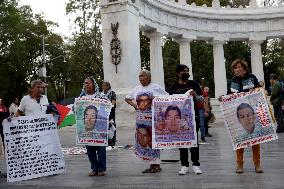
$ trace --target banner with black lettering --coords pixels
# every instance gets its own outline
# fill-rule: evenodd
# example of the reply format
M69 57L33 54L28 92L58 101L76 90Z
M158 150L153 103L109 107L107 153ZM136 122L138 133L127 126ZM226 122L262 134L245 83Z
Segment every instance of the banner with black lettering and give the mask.
M65 168L65 162L59 139L56 125L51 114L46 115L32 116L22 116L14 118L10 121L4 120L3 122L4 136L6 148L5 150L6 154L7 174L7 181L12 182L24 180L56 174L64 172Z

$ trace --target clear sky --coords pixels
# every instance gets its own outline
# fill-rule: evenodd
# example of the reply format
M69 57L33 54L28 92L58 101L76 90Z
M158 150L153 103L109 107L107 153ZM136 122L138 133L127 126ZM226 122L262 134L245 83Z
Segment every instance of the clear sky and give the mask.
M68 20L72 17L66 16L65 9L65 4L69 1L67 0L20 0L20 5L30 5L34 13L43 13L45 18L48 20L55 22L59 24L59 28L53 28L56 33L58 33L62 34L66 36L71 36L72 30L71 32L71 27L70 27L72 23Z

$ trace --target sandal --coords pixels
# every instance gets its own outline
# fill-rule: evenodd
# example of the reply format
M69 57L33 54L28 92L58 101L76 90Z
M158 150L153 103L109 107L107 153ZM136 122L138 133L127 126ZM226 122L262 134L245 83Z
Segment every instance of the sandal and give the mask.
M91 171L89 174L89 176L98 176L98 173L95 171Z
M151 171L154 167L156 165L152 164L151 163L150 168L146 169L143 171L141 172L144 173L151 173Z
M100 176L105 176L106 175L105 171L99 171L97 175Z
M146 170L142 171L142 173L150 173L152 169L144 169Z
M161 172L162 168L161 169L160 165L154 165L152 169L151 168L150 173L156 173Z

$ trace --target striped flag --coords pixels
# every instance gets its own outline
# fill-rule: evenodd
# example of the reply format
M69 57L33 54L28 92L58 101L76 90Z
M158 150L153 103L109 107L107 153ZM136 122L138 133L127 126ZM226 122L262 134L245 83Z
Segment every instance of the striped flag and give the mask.
M58 111L60 114L60 118L58 122L59 128L62 128L67 126L71 126L75 124L76 122L74 113L72 109L73 109L73 104L72 104L65 106L58 104L56 104L56 107Z

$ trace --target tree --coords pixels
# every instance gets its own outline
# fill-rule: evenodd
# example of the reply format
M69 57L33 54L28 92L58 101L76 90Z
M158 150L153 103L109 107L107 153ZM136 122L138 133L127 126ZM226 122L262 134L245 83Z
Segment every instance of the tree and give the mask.
M70 62L69 64L71 72L77 74L72 74L71 77L72 83L70 83L70 96L77 96L82 86L83 79L88 76L92 76L96 79L98 83L101 83L103 79L103 71L102 60L103 56L102 49L102 36L100 28L101 22L100 16L98 8L99 6L99 0L90 0L82 1L70 0L66 6L66 10L67 14L71 15L73 14L77 15L74 21L77 27L77 31L75 33L68 46L68 53L67 55Z
M7 1L9 0L4 0L0 5L0 78L1 82L0 91L2 91L2 96L6 96L6 101L10 101L9 97L16 95L20 97L27 93L28 84L31 80L38 79L38 70L42 62L41 58L42 52L42 36L46 36L47 40L47 43L50 43L49 52L47 49L47 57L53 57L55 52L52 51L54 40L49 42L49 36L54 35L47 28L55 23L44 20L41 15L34 15L30 7L28 6L19 6L17 0ZM57 36L58 41L62 41L61 37ZM58 45L53 47L58 49Z

